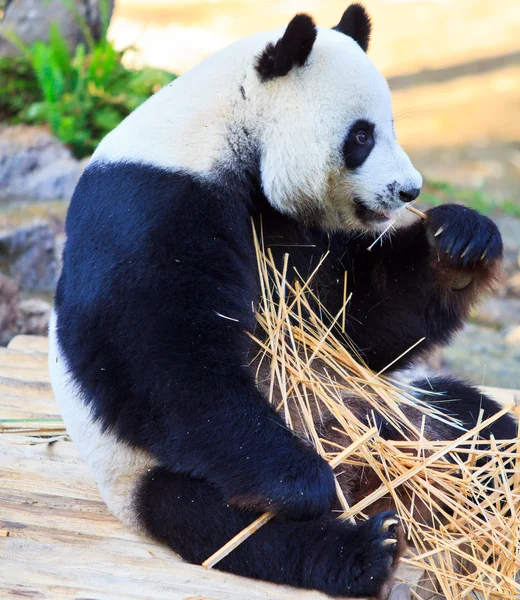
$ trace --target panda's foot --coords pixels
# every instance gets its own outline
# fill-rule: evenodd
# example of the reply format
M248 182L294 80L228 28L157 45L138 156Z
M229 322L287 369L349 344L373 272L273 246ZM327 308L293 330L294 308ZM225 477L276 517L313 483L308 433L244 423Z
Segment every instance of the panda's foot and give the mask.
M394 573L405 548L402 534L399 529L398 520L394 512L385 512L372 517L367 521L353 526L344 524L345 530L340 534L334 526L329 533L325 531L317 547L317 556L311 565L313 550L308 548L307 577L316 578L316 582L306 581L304 587L317 588L333 596L370 597L386 598L393 582ZM317 581L324 576L325 580Z
M393 576L398 563L405 549L404 537L399 528L399 522L395 513L387 512L374 516L365 523L358 525L360 543L357 555L358 565L354 565L353 569L357 569L357 578L359 582L359 591L355 590L356 594L369 596L386 597L393 582Z

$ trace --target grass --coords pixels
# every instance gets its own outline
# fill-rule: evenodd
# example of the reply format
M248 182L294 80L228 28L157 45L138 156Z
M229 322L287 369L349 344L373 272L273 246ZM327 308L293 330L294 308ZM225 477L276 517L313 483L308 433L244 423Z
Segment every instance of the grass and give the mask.
M437 206L446 203L452 202L464 204L486 215L490 215L500 212L512 216L520 218L520 202L510 199L501 202L497 202L488 194L484 188L473 189L471 188L459 188L445 181L426 180L420 197L421 202L433 206Z

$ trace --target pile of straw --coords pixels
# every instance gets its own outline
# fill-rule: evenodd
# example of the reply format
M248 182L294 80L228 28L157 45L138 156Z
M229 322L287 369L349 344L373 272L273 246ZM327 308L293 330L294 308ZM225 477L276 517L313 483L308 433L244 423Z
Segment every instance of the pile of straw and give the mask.
M319 269L319 264L307 282L296 273L288 273L287 259L280 273L275 265L272 254L255 235L262 299L257 315L264 336L255 337L263 358L271 367L271 399L291 427L291 408L299 411L308 437L318 452L334 466L351 464L372 469L380 480L380 487L352 507L340 493L344 519L364 519L367 508L384 496L391 495L407 533L410 549L399 572L405 581L410 573L419 573L423 576L408 581L413 598L442 597L451 600L469 598L512 599L520 595L520 585L515 581L520 562L520 440L481 440L478 433L513 407L506 407L491 418L483 420L481 415L476 426L469 431L459 427L460 437L449 441L429 441L409 422L401 409L409 404L423 412L422 430L427 419L447 419L432 407L415 399L412 391L380 373L376 375L366 367L344 335L349 299L345 284L344 305L340 314L333 316L333 325L325 326L318 313L325 310L308 285ZM377 428L361 422L341 399L345 392L357 394L368 402L375 412L382 414L403 432L405 441L386 441L379 436ZM345 445L332 444L319 435L310 409L314 403L322 413L332 414L337 422L335 429L345 433ZM212 567L273 516L267 512L206 561L204 566ZM420 505L427 506L432 516L431 525L424 524L414 509ZM476 466L482 456L488 459L485 466ZM320 308L313 310L311 299ZM275 400L274 388L280 389Z

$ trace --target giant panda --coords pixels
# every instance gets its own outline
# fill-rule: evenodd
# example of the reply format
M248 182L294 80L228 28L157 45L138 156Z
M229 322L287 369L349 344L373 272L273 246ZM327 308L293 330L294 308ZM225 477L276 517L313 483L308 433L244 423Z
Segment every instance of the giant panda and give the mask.
M494 222L467 208L448 204L429 210L426 219L396 230L367 253L367 239L374 238L421 189L422 179L396 141L389 88L366 54L371 23L363 7L353 3L334 28L317 28L309 15L297 14L285 28L247 37L203 62L149 99L102 141L76 187L65 224L67 237L50 329L50 369L53 388L69 433L92 472L110 511L126 524L168 545L190 563L199 564L267 509L278 516L221 561L216 568L244 576L351 597L386 595L403 548L394 513L384 510L355 525L334 518L335 482L331 468L311 447L286 428L257 383L250 362L255 303L259 294L251 221L261 222L265 241L280 262L288 251L292 265L305 277L327 250L328 256L313 286L330 313L336 315L343 301L343 272L349 272L348 290L353 292L346 330L370 368L379 371L424 336L426 341L392 365L399 370L451 339L479 295L489 289L500 272L502 241ZM442 408L470 426L482 408L487 416L498 410L493 401L462 381L435 378L427 386L443 396ZM340 481L349 499L363 493L362 475L350 469ZM491 433L500 439L516 437L516 425L506 416L493 424ZM439 437L453 434L447 425L428 432ZM381 421L382 435L399 435Z

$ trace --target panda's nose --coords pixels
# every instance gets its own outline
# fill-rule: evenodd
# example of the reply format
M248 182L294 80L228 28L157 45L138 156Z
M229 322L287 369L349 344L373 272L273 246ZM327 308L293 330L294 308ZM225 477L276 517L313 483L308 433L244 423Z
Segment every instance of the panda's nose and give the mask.
M399 193L400 200L406 203L414 201L419 195L421 190L421 188L410 188L412 189L402 190Z

